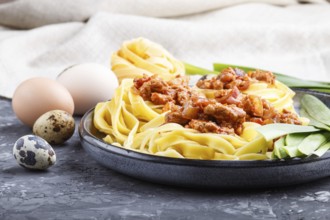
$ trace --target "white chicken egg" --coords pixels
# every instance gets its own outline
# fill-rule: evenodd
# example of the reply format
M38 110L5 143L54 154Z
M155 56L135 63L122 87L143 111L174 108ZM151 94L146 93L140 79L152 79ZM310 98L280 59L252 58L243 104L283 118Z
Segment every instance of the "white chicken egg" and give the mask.
M93 107L99 102L106 101L112 98L118 85L118 81L116 76L109 68L97 63L85 63L81 64L75 65L66 69L57 77L57 81L65 87L70 93L74 101L74 114L79 115L83 114Z
M13 149L13 155L20 166L30 169L44 170L55 164L56 160L56 156L55 152L51 146L43 139L37 136L33 135L26 135L19 138L15 143Z

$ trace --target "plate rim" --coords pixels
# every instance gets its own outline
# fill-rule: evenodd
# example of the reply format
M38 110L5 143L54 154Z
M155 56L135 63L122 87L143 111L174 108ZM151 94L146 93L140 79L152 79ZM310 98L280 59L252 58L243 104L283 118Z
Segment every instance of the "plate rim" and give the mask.
M284 160L273 160L269 159L265 160L205 160L201 159L179 158L175 158L148 154L140 152L110 144L106 142L92 134L88 128L86 128L87 119L90 117L92 122L94 111L94 107L85 113L81 119L78 130L79 135L81 140L88 142L89 144L102 150L109 153L115 154L137 160L145 161L154 163L158 163L171 165L192 166L212 167L214 168L218 167L225 168L238 168L267 167L271 167L288 166L301 164L306 163L312 163L317 161L328 160L330 159L330 151L326 152L323 156L319 157L315 156L316 157L311 156L304 158L295 158ZM91 138L94 142L94 143L89 139ZM86 138L87 135L90 138ZM94 126L93 124L90 125Z

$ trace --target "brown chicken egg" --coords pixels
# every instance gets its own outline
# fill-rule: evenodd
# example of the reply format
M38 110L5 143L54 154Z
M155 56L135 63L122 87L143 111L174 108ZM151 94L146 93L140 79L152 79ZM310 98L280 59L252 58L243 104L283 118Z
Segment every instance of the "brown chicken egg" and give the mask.
M21 83L16 89L13 96L12 100L12 104L13 110L18 118L25 124L32 127L35 121L43 114L51 110L62 110L68 112L69 114L73 114L74 108L74 103L72 97L66 88L57 81L42 77L36 77L27 80Z

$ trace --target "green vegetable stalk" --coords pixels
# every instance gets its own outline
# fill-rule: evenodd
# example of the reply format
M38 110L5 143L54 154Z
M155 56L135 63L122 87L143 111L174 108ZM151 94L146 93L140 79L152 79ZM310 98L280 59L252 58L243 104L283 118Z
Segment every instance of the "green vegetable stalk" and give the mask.
M302 80L298 78L278 73L273 73L279 81L292 88L303 88L321 92L330 93L330 83L324 82L310 81L306 80ZM246 72L255 70L256 68L228 64L214 63L213 66L213 70L207 70L207 69L196 66L186 63L184 63L186 70L186 74L189 75L195 75L197 74L202 75L213 74L217 74L224 69L230 67L239 68L245 71Z
M202 75L213 74L217 74L220 72L218 71L214 71L199 67L192 65L193 64L184 63L185 69L187 75Z

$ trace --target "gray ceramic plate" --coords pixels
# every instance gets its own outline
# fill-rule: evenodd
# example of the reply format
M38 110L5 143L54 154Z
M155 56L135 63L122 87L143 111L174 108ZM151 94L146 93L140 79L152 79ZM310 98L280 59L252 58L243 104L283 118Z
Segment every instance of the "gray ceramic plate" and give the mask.
M103 135L94 128L92 121L93 113L93 108L82 117L79 130L82 146L90 156L103 165L111 169L129 176L148 181L164 184L188 187L211 188L249 188L274 187L304 183L330 176L330 152L319 158L312 158L284 160L246 161L216 161L168 158L144 154L114 146L105 142L101 139ZM330 96L322 93L312 92L301 90L297 90L296 100L304 93L309 93L317 96L330 107Z

